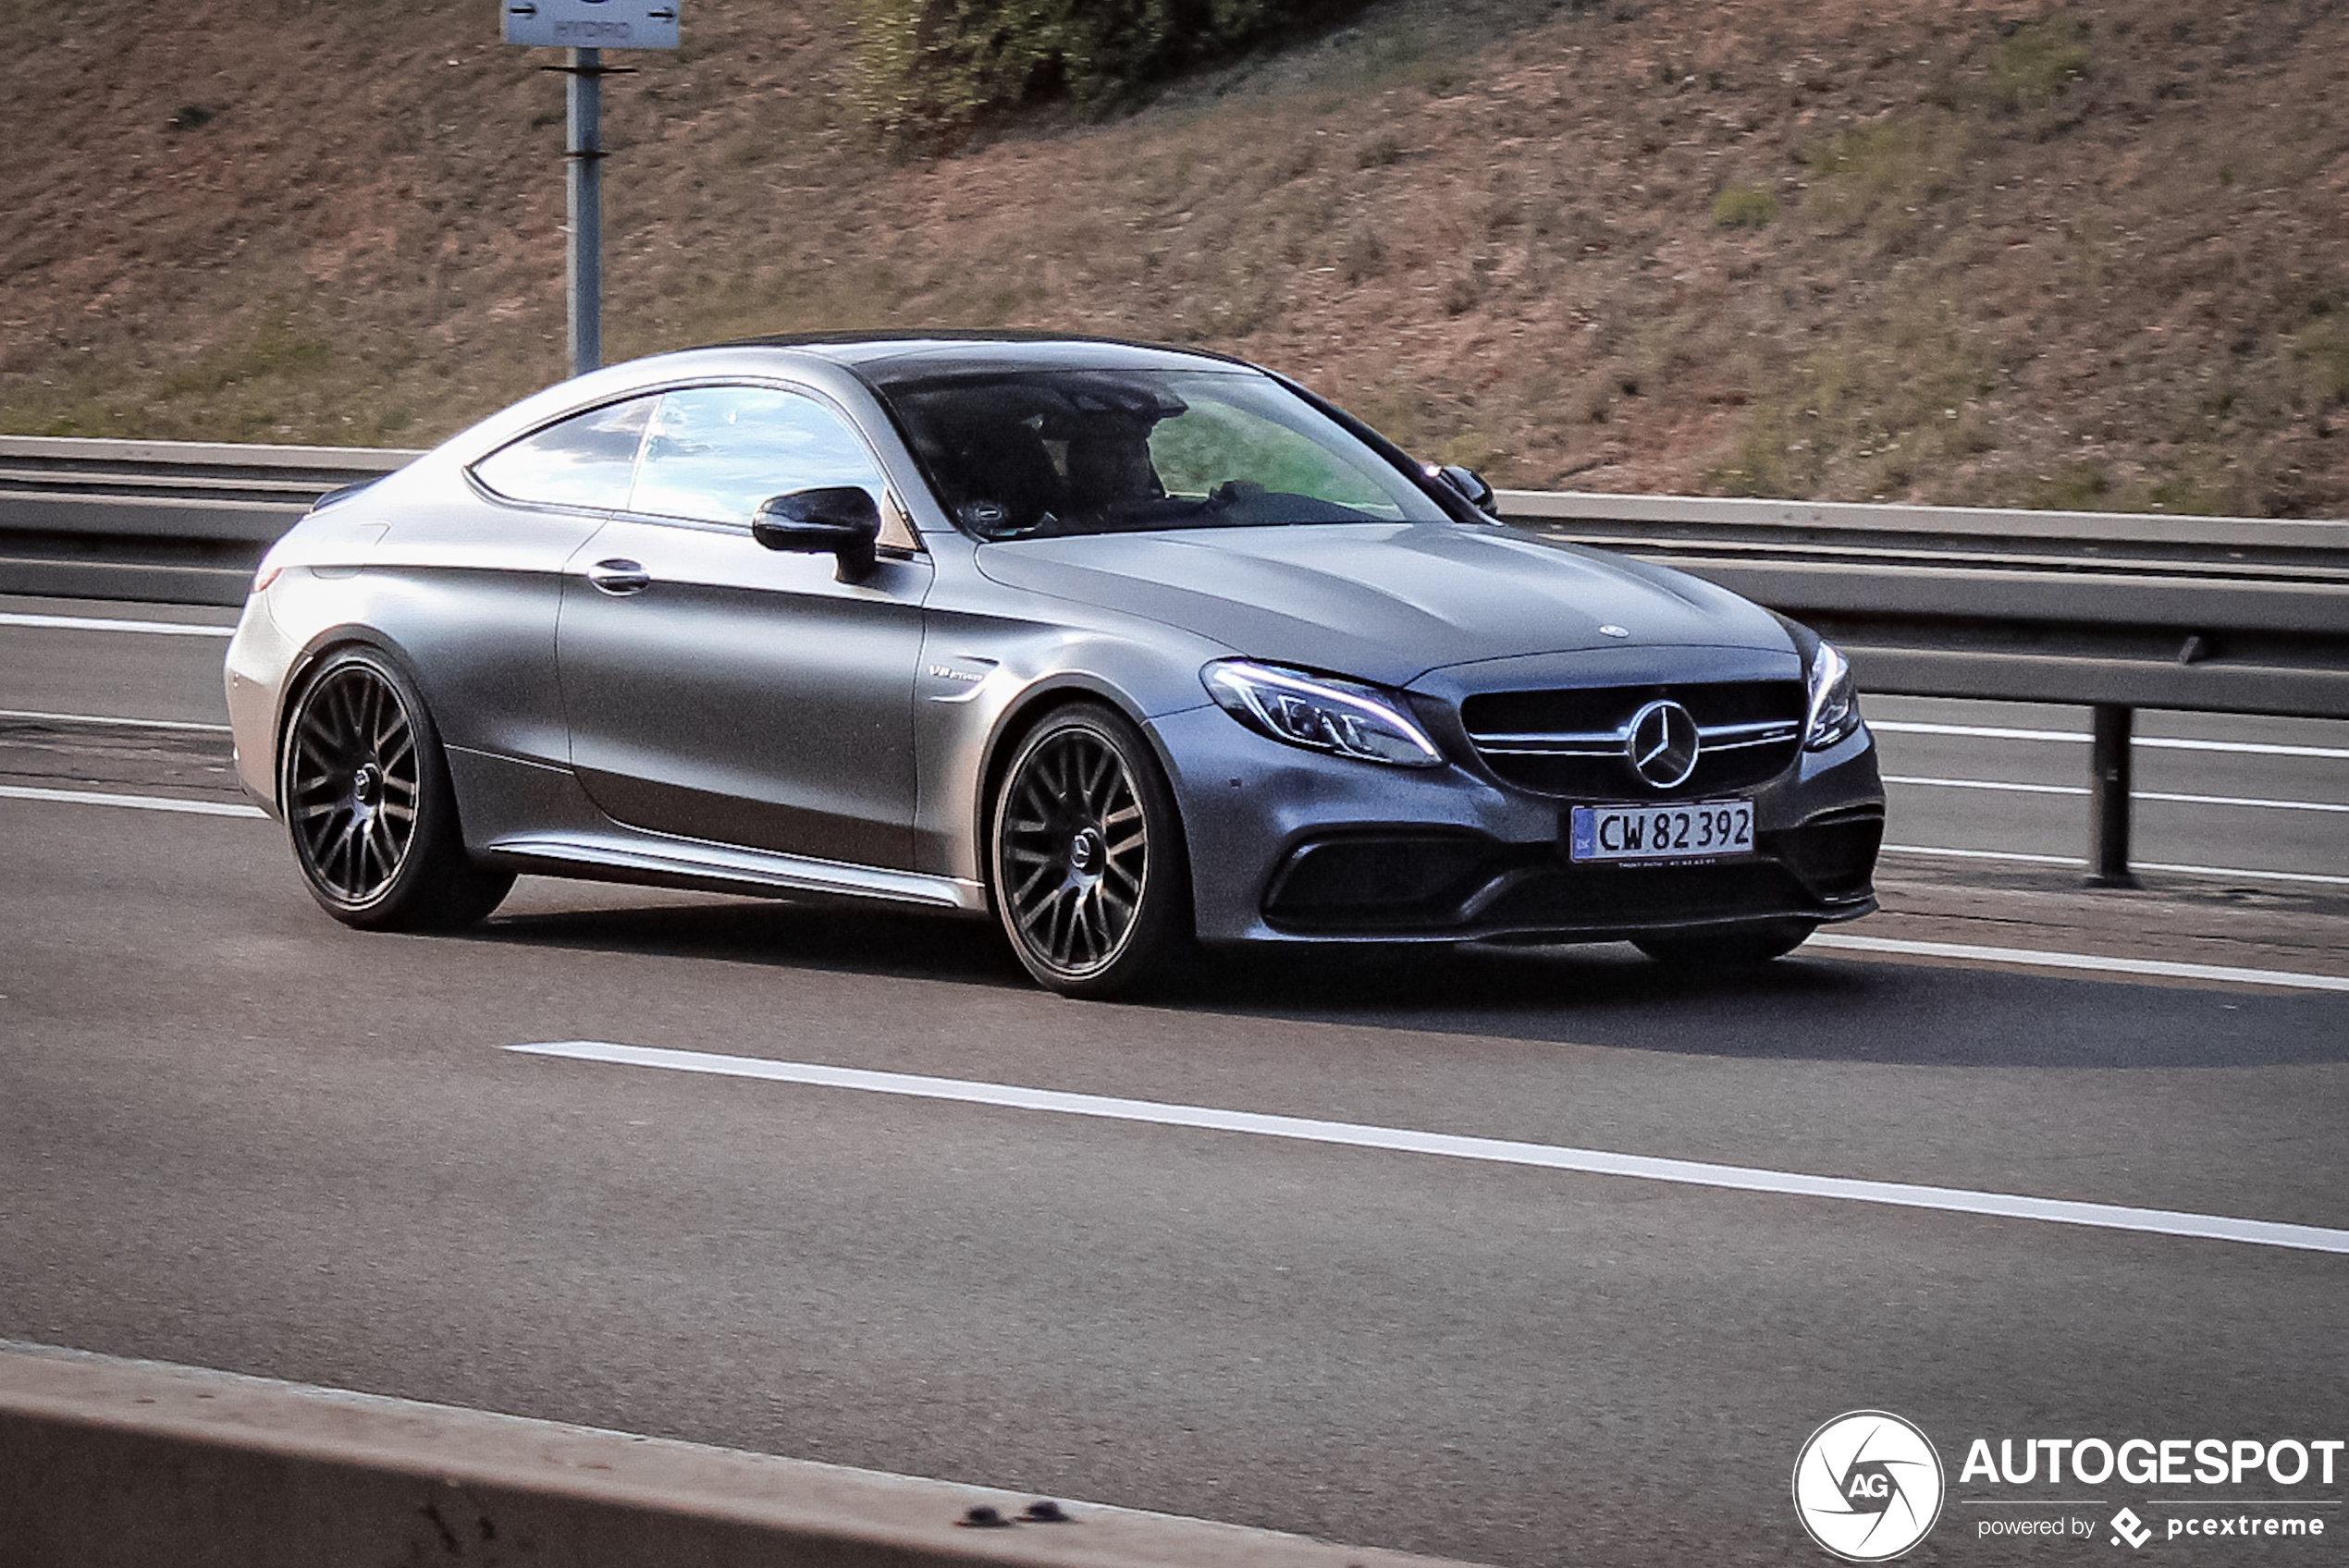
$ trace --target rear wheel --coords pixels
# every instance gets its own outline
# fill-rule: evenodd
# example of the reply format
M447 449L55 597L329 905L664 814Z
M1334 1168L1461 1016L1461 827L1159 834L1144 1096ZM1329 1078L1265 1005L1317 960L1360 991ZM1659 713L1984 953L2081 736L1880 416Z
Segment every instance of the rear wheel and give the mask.
M1682 932L1659 932L1633 937L1634 945L1652 959L1675 967L1734 967L1756 964L1773 960L1795 949L1815 931L1817 922L1800 919L1780 919Z
M1003 776L991 814L990 854L996 904L1004 930L1023 964L1040 984L1067 996L1104 998L1166 977L1177 968L1191 945L1187 866L1174 802L1145 742L1130 723L1107 707L1088 704L1055 711L1021 742Z
M301 870L314 899L339 921L366 929L452 930L476 922L494 909L510 888L514 876L475 864L465 851L444 754L421 698L404 674L385 656L353 647L329 655L303 687L285 723L279 796Z

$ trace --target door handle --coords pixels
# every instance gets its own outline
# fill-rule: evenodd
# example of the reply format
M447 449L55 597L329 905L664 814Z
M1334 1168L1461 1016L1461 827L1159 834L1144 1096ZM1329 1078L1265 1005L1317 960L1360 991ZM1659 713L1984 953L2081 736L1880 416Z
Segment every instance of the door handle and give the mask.
M648 572L636 561L621 558L611 558L596 562L587 569L586 575L592 585L601 592L616 596L626 596L641 592L649 586L652 580Z

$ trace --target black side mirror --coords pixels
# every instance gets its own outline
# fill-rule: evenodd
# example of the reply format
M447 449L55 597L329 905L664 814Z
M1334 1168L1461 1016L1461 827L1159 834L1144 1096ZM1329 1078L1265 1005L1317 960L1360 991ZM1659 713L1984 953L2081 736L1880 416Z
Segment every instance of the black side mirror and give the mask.
M770 498L760 506L752 523L753 538L765 548L785 552L834 554L838 559L838 578L844 582L858 582L874 570L880 518L871 493L853 485L807 489Z
M1481 510L1492 513L1494 492L1489 484L1474 471L1459 465L1445 465L1437 471L1437 476Z

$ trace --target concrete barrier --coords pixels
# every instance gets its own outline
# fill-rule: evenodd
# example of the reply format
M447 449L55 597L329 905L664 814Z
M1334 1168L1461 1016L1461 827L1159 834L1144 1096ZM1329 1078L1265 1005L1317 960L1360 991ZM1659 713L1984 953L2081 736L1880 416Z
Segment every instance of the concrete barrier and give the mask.
M1025 1522L1029 1495L149 1362L0 1341L0 1566L21 1568L380 1568L431 1563L593 1568L929 1568L948 1564L1033 1565L1039 1568L1433 1568L1435 1561L1199 1520L1097 1505L1063 1502L1066 1523ZM967 1524L973 1509L993 1510L1002 1525Z

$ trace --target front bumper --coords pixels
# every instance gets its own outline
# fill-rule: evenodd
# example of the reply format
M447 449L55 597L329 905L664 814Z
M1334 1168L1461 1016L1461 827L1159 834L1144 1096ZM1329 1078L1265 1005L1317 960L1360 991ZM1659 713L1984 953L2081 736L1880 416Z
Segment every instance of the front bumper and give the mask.
M289 673L301 650L286 634L269 609L267 592L249 597L225 655L223 677L238 779L248 797L275 818L279 816L276 774L277 724Z
M1755 852L1706 864L1579 864L1567 858L1563 825L1577 802L1505 786L1458 765L1419 771L1323 756L1263 739L1212 706L1164 717L1152 724L1181 805L1188 846L1197 930L1202 941L1313 941L1610 940L1642 932L1772 919L1850 920L1876 909L1871 876L1883 832L1883 796L1872 739L1864 729L1825 753L1802 753L1786 773L1738 794L1755 805Z

